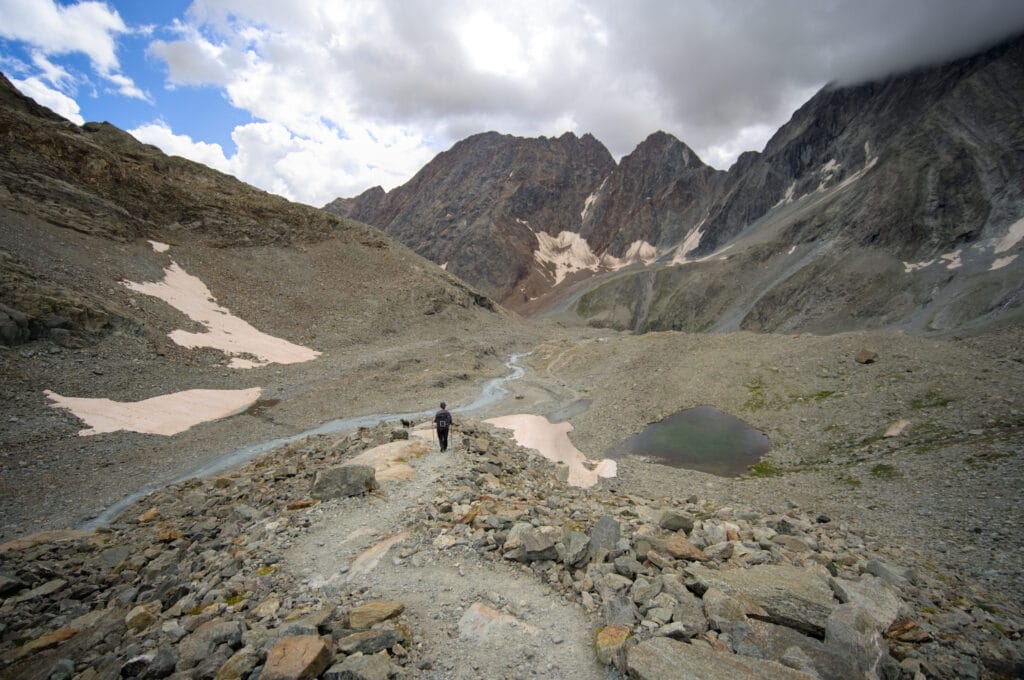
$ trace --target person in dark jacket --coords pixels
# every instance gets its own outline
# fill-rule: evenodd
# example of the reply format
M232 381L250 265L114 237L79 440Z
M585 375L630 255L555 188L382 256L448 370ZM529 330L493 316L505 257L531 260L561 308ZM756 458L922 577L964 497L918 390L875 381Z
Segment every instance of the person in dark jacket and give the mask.
M452 424L452 415L446 408L445 402L440 402L440 410L436 412L434 420L441 453L447 451L449 430Z

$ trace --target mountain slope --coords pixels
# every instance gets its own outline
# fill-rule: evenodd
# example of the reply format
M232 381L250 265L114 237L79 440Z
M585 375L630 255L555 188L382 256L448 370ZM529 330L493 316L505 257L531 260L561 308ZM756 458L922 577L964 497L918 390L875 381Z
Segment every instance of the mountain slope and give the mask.
M945 330L1019 317L1024 297L1021 287L1020 235L1024 196L1024 41L1017 40L970 59L854 87L824 89L797 111L760 154L745 154L730 171L728 187L702 226L699 246L689 253L693 259L719 252L721 256L664 270L642 272L602 285L583 297L579 311L592 322L642 329L681 328L692 330L812 330L820 332L889 325L918 331ZM628 290L644 285L652 291L646 298L629 295Z
M63 490L72 484L82 495L109 503L149 483L169 480L232 448L279 437L343 416L426 409L444 397L457 404L474 390L472 379L504 374L503 358L523 329L489 299L374 228L271 195L196 163L165 155L107 124L76 126L20 95L6 79L0 79L0 404L0 513L14 524L28 512L46 514L58 525L70 526L98 508L77 506ZM252 410L166 437L128 432L79 437L84 422L66 410L54 409L47 391L70 398L138 402L193 390L257 390L262 398ZM233 355L202 342L215 337L230 348L248 328L270 337L271 345L307 348L308 361L267 363L250 348ZM218 336L209 317L240 319ZM143 288L187 299L174 307ZM35 498L31 509L16 501L28 492Z
M464 251L485 265L450 269L517 311L636 330L677 328L696 331L737 329L834 331L881 326L926 331L985 325L1002 318L1016 318L1021 308L1019 241L1024 204L1024 38L1017 38L973 57L864 84L824 88L796 112L760 152L745 152L728 172L714 171L671 135L656 132L597 181L588 173L585 184L596 188L575 204L552 206L527 228L496 216L508 212L489 190L480 191L471 211L450 200L456 176L461 194L474 191L473 177L452 169L470 167L468 144L457 144L408 184L386 194L378 188L358 198L335 202L333 208L384 228L439 263L430 234L445 233L446 223L472 223L474 234L487 234ZM449 205L444 215L421 210L394 229L396 204ZM506 145L553 145L553 140L506 140ZM537 192L544 193L545 175L536 172ZM533 173L529 164L514 172Z

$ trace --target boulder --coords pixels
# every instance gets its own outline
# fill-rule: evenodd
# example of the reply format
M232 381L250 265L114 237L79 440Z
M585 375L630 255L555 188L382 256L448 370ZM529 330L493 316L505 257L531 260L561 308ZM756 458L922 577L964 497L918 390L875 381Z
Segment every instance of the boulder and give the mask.
M598 521L591 532L590 536L589 553L592 559L596 557L602 551L610 552L614 550L621 536L621 529L617 521L609 515L604 515Z
M626 670L631 680L734 680L739 677L748 680L813 680L817 677L787 667L773 661L740 656L726 652L716 651L706 644L693 644L680 642L666 637L655 637L644 641L629 649L626 654Z
M390 664L384 653L370 655L366 655L357 652L340 663L333 666L322 676L323 680L387 680L389 676Z
M820 567L805 568L786 565L756 565L749 568L727 571L713 571L697 564L686 569L697 591L703 593L711 588L716 588L731 596L743 595L765 610L767 620L818 637L824 636L826 623L830 614L840 604L834 597L827 580L828 572Z
M688 535L693 529L694 525L694 520L693 516L687 513L672 511L665 511L662 515L659 521L659 526L668 531L682 531Z
M603 665L608 665L615 662L629 637L631 632L631 627L620 625L609 625L600 629L595 636L594 647L598 661Z
M332 664L333 654L327 642L319 636L304 635L282 637L268 653L260 680L310 680L318 677Z
M260 656L256 649L250 646L244 646L232 655L219 669L214 680L246 680L258 664L260 660Z
M370 628L375 624L396 617L404 611L404 604L396 601L375 601L353 608L349 613L349 626L356 630L365 630Z
M351 634L338 640L336 649L348 655L358 652L364 654L374 654L380 651L391 648L405 638L401 632L393 628L382 627Z
M854 359L858 364L872 364L878 359L878 355L876 352L862 348L855 354Z
M181 640L177 649L179 658L177 666L178 670L187 670L194 667L209 656L219 645L224 644L234 647L240 643L242 635L242 624L237 621L229 621L217 618L202 624L191 633Z
M311 494L315 499L328 500L359 495L377 489L378 485L375 475L375 469L368 465L344 465L326 469L318 472L315 477Z

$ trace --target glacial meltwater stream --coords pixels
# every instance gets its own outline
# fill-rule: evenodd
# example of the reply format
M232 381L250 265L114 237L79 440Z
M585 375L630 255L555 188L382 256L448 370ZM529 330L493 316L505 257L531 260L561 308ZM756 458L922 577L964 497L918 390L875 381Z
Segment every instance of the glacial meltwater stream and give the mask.
M201 466L169 480L155 481L106 508L94 518L81 524L80 528L88 530L107 524L125 509L141 498L165 486L183 481L190 478L211 476L241 465L266 452L313 435L332 434L375 425L383 421L395 421L401 419L413 420L431 416L435 411L428 410L411 413L393 413L373 414L337 419L293 435L246 446L220 456ZM511 355L506 365L511 370L508 374L488 381L482 386L480 394L470 404L452 409L458 413L465 414L472 413L497 404L508 394L506 383L522 378L526 370L517 363L525 354L517 353Z

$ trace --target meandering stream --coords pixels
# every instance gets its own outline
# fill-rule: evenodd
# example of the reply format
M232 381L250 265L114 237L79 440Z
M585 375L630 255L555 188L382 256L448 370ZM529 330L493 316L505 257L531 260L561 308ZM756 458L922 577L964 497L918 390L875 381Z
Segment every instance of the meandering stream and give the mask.
M371 414L346 418L336 419L293 435L246 446L224 454L203 465L167 481L155 481L106 508L94 518L82 523L79 528L89 530L108 524L125 509L140 499L159 489L191 478L212 476L241 465L264 453L310 436L343 432L373 426L382 421L393 421L401 419L413 420L433 415L433 409L410 413L391 413ZM454 407L453 411L465 414L472 413L495 405L508 395L506 384L523 377L525 369L517 363L526 354L514 352L505 364L510 370L509 374L487 381L482 387L478 396L469 404Z

